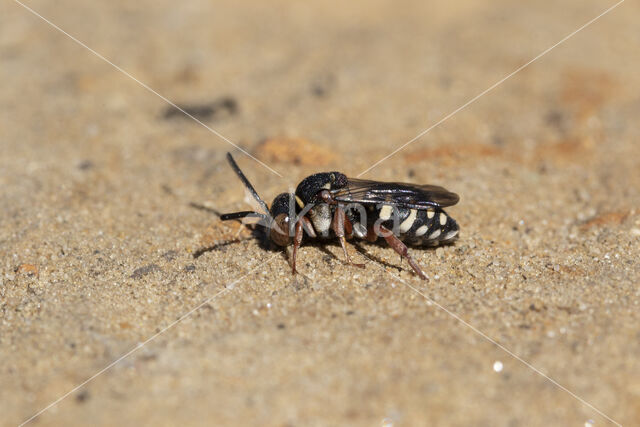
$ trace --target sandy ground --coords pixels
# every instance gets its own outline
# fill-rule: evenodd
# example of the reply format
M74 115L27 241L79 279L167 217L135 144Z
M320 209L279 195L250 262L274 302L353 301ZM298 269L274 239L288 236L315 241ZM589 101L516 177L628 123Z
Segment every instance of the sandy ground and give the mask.
M452 247L411 252L432 279L421 282L389 247L363 244L350 248L354 258L368 262L365 271L344 265L339 245L305 245L300 254L300 276L292 277L284 254L266 248L236 224L221 223L211 211L247 210L243 189L223 158L233 147L198 124L168 109L167 103L18 5L9 0L0 3L0 417L2 426L21 423L147 339L156 337L33 420L34 425L442 425L609 425L591 405L621 424L640 424L640 265L640 152L638 124L640 101L639 5L626 2L365 175L371 179L441 184L461 195L461 203L448 211L461 224L461 239ZM615 3L598 1L457 2L453 3L332 2L254 3L184 1L37 2L28 5L167 98L188 106L199 119L280 173L282 178L238 152L235 158L268 201L312 172L338 169L353 177ZM493 340L560 384L564 390L489 341ZM201 305L179 324L172 322Z

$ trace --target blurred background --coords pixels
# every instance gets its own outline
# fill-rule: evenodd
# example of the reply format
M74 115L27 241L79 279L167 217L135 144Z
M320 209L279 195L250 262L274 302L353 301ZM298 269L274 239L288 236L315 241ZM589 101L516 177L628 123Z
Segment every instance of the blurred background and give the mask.
M42 425L119 424L332 425L605 425L613 420L627 425L640 420L638 302L640 217L638 119L640 107L638 4L626 1L450 117L454 111L616 4L602 1L558 2L286 2L167 1L49 2L0 3L0 341L0 411L7 426L26 419L235 280L249 276L184 321L32 421ZM301 251L303 276L291 277L285 257L261 248L249 232L235 224L222 224L213 213L248 209L242 188L224 160L230 150L267 202L315 171L336 170L362 178L439 184L461 195L461 203L449 212L462 226L461 240L453 247L413 252L433 280L422 284L389 248L365 245L361 251L378 261L362 271L342 265L339 246L307 246ZM429 302L436 301L565 386L585 402L562 390ZM371 166L427 129L427 133L369 171ZM185 116L167 101L175 103L199 121ZM403 285L400 279L417 287L424 296ZM240 147L264 165L235 150Z

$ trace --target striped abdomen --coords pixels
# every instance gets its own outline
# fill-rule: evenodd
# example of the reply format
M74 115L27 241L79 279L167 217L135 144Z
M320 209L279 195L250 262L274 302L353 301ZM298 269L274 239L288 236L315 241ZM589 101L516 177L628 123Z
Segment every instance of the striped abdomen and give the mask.
M442 208L431 208L423 210L400 208L390 205L385 205L381 207L370 206L366 207L366 226L360 222L361 215L355 210L348 211L347 215L353 226L353 236L364 239L375 240L370 236L374 231L376 222L386 228L393 231L396 236L406 244L412 246L434 246L451 242L457 238L459 228L455 220L450 217Z

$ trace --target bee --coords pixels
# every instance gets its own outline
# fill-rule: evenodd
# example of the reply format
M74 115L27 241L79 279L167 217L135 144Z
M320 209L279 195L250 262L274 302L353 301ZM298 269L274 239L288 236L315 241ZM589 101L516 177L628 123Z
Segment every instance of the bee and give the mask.
M356 238L372 242L384 239L401 257L406 259L417 275L427 281L427 276L411 256L407 246L420 247L431 247L451 243L458 238L459 228L457 222L446 213L443 208L454 205L459 201L459 196L440 186L366 180L350 178L339 172L323 172L308 176L300 182L294 193L282 193L276 196L269 208L242 172L231 155L227 152L227 159L231 167L264 212L244 211L220 215L222 221L252 217L259 219L258 224L266 228L271 241L281 247L293 246L291 259L292 273L296 274L296 255L306 233L310 238L327 239L339 239L347 264L363 268L363 264L354 263L348 254L346 240Z

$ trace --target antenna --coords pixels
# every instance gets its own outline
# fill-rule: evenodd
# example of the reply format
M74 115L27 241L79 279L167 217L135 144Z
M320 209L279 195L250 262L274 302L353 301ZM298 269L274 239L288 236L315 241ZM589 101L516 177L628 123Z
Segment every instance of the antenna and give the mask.
M260 197L252 185L240 169L230 153L228 151L227 155L227 159L230 165L236 174L250 192L254 199L258 202L267 215L269 213L269 209L267 205ZM244 216L249 216L248 212L239 212L236 214L244 213L248 213ZM235 218L240 218L243 216L234 217ZM228 215L236 215L234 214L225 214ZM226 219L232 219L231 217ZM254 214L250 216L255 216ZM221 217L221 219L225 219Z
M220 215L220 219L223 221L243 218L248 217L255 217L263 219L267 219L268 217L267 215L258 213L253 211L240 211L242 212L238 212L225 214Z

